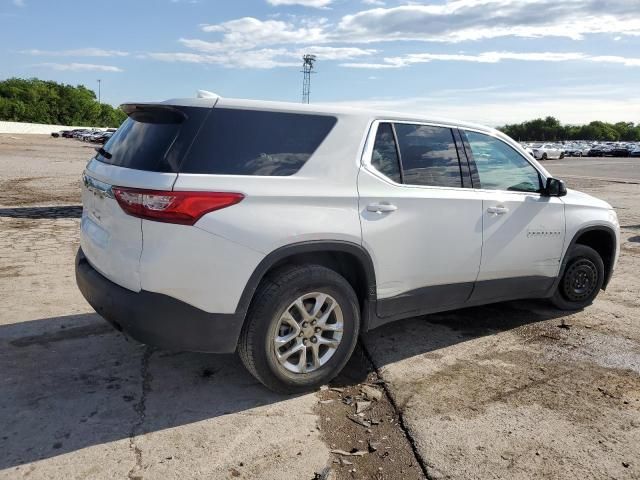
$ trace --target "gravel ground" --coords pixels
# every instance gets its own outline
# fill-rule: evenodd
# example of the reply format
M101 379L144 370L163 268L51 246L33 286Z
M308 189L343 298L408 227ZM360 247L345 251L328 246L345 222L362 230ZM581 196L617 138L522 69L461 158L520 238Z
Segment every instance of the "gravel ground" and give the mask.
M24 135L0 135L0 426L0 478L323 478L422 478L425 473L431 478L640 478L640 262L640 185L587 179L577 158L575 177L564 159L562 169L569 185L605 199L617 207L624 240L619 264L609 289L586 311L564 316L541 301L512 302L417 318L389 325L367 334L352 362L328 390L289 398L268 392L248 375L234 355L206 355L155 350L126 340L95 315L74 286L73 259L78 244L80 175L92 148L74 140ZM545 166L553 172L553 161Z

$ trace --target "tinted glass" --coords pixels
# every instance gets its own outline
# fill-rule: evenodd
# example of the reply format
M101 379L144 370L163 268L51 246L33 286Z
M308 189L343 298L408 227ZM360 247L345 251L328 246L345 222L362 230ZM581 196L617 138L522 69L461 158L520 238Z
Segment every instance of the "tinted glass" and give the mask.
M409 184L446 187L461 187L462 183L457 152L451 129L442 127L406 124L395 124L396 132L398 139L403 169L404 183Z
M166 114L159 111L147 111L133 113L111 137L105 144L103 148L108 153L107 155L97 154L95 159L108 164L134 169L159 172L173 171L165 157L167 151L177 136L183 120L181 116L172 113Z
M376 169L397 183L401 183L401 179L398 155L392 128L389 123L381 123L378 128L374 145L371 163Z
M323 141L336 123L336 118L328 116L259 111L214 108L204 125L181 167L180 171L184 173L197 173L243 175L287 176L295 173L301 168Z
M507 144L496 138L484 134L467 131L466 135L476 164L482 189L534 192L540 192L541 188L540 177L534 167L522 156Z

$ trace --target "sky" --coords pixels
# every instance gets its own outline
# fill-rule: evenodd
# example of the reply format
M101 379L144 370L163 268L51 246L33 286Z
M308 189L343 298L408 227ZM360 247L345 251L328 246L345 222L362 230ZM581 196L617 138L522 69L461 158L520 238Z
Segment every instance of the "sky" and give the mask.
M100 78L103 101L114 105L131 101L151 101L194 96L199 89L212 91L222 96L300 102L302 85L301 56L306 52L318 56L311 86L311 102L347 104L457 118L496 126L551 115L566 123L581 124L594 120L640 122L640 0L113 0L98 2L66 0L0 0L0 79L31 76L96 89Z

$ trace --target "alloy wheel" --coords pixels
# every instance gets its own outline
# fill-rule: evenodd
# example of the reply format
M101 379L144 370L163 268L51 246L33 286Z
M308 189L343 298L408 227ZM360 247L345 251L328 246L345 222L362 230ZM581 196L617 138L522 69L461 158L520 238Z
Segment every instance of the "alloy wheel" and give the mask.
M281 366L292 373L310 373L324 366L335 353L341 341L344 327L342 310L336 300L330 295L320 292L311 292L301 296L291 303L281 316L276 326L273 342L276 357Z

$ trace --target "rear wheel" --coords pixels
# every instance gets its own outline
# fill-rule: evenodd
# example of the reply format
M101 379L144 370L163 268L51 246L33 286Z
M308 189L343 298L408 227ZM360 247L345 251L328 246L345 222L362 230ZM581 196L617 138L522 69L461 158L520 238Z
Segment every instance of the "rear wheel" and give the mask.
M543 160L547 160L547 154L545 153L543 153L541 159Z
M556 291L551 299L552 303L557 307L563 310L578 310L586 307L593 302L602 287L604 279L604 264L599 254L593 249L584 245L575 245L568 254L569 258L564 272Z
M239 341L238 350L244 365L259 381L272 390L283 393L294 393L306 391L327 383L339 373L348 361L355 347L359 331L360 315L357 296L348 282L333 270L317 265L286 266L269 275L259 286L253 301Z

